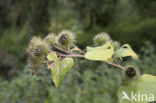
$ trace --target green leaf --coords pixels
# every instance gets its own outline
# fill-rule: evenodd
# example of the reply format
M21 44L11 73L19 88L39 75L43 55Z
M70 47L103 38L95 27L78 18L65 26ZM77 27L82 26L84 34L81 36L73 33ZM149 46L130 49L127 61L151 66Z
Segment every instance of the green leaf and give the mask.
M55 63L55 64L51 70L52 70L51 75L52 73L52 78L55 85L57 88L59 86L61 81L60 78L60 70L59 65L60 67L60 62L58 61L56 62Z
M111 43L109 42L105 43L103 46L95 47L87 47L87 53L85 54L85 58L88 59L92 60L105 61L109 61L112 57L114 53L114 49Z
M58 59L58 58L55 52L52 52L47 55L47 59L50 61L57 61Z
M156 76L148 75L149 74L145 74L138 79L130 82L126 85L122 86L118 89L118 95L119 103L150 103L152 99L156 100ZM134 101L134 96L135 96L135 100ZM136 97L135 95L136 94ZM126 98L128 99L125 99Z
M124 45L119 49L114 53L116 54L114 54L116 58L120 58L122 61L122 57L125 57L130 56L134 59L137 60L135 59L139 59L138 58L137 54L133 51L129 44L126 44Z
M66 58L60 61L55 62L55 67L53 67L52 72L52 78L54 83L57 88L59 87L64 77L70 68L72 68L72 67L74 63L73 59L71 58Z

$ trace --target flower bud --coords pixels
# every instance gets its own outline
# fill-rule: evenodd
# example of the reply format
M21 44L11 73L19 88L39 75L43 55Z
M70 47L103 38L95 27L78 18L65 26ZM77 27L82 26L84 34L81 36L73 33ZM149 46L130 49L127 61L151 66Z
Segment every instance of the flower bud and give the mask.
M114 50L115 50L119 49L121 45L120 46L120 42L116 41L112 41L112 43Z
M126 75L130 78L134 77L134 75L135 77L137 73L136 72L135 68L131 67L128 67L125 72Z
M67 30L63 30L63 31L59 33L58 38L58 43L62 46L70 46L74 41L75 43L75 37L74 33L71 32Z
M102 45L108 41L111 41L111 39L108 33L104 32L98 34L94 37L93 41L96 46L98 46Z
M121 84L123 85L127 85L128 83L137 79L140 77L140 74L137 68L138 67L136 67L133 65L129 66L128 65L126 69L127 70L123 71L123 74L121 80Z
M55 40L55 34L53 33L48 34L45 38L44 41L45 42L50 45L54 45L56 43Z
M32 37L26 50L28 55L32 57L42 56L46 54L48 50L48 47L46 43L42 41L43 40L39 37Z

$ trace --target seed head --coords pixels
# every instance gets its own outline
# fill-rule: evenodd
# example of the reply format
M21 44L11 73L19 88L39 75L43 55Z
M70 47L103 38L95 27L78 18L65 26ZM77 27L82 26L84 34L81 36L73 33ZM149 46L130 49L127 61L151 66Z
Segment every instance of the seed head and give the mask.
M121 78L121 84L123 85L127 85L128 83L133 81L139 78L140 76L139 70L138 70L136 66L131 64L130 66L130 64L125 67L127 68L124 72L123 70L123 74Z
M94 37L93 41L96 46L98 46L102 45L108 41L111 41L111 39L108 33L104 32L98 34Z
M55 34L53 33L48 34L45 38L44 41L45 42L50 45L52 46L56 43L55 38Z
M136 70L132 67L128 67L126 71L125 72L127 76L131 78L135 76L136 74Z
M45 55L47 53L48 49L48 47L46 43L42 41L43 40L39 37L34 37L36 36L32 37L30 41L26 50L27 54L31 57L35 57Z
M114 50L115 50L119 49L121 45L120 46L120 42L116 41L112 41L112 43Z
M72 44L74 41L75 43L75 34L70 31L66 30L63 30L63 31L59 33L58 38L58 43L62 46L68 46Z

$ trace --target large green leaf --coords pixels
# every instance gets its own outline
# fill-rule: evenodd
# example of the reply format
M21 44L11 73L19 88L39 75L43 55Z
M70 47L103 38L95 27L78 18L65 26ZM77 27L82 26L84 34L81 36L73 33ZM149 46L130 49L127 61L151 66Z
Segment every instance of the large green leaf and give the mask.
M121 86L118 90L118 95L119 103L152 103L151 101L152 99L156 100L156 76L148 75L149 74L145 74L138 79L130 82L126 85L125 86ZM135 95L135 100L134 98Z
M138 58L137 54L133 51L129 44L126 44L124 45L119 49L115 52L115 56L116 58L120 58L122 61L122 57L125 57L130 56L134 59L138 59Z
M61 82L69 69L72 68L72 67L74 63L73 59L71 58L65 58L65 59L55 62L55 65L52 70L52 78L54 83L56 87L59 87L61 83Z
M105 61L109 61L112 57L114 53L114 49L111 43L109 42L105 43L103 46L95 47L87 47L87 51L85 55L85 58L88 59L92 60Z
M52 75L52 79L56 87L60 87L59 86L61 82L61 80L60 77L61 79L60 72L60 67L59 69L60 65L60 62L58 60L56 63L55 61L55 65L52 67L51 71L52 69L51 73Z

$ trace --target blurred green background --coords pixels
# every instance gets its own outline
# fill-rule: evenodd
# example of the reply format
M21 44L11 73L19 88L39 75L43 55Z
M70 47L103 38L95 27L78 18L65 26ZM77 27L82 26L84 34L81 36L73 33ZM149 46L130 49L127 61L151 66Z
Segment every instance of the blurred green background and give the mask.
M27 56L25 52L25 49L31 36L36 35L43 37L51 32L57 33L64 29L68 29L77 34L77 45L83 49L88 45L92 46L92 39L98 32L108 32L113 39L121 42L121 44L128 43L131 45L138 54L140 59L137 61L125 61L124 65L130 64L137 66L142 74L145 73L156 75L156 35L156 0L0 0L0 103L118 103L117 98L117 90L120 85L120 79L121 71L117 69L100 62L90 61L82 59L75 59L75 66L67 74L60 88L56 89L51 79L50 71L44 70L38 75L33 75L27 65Z

